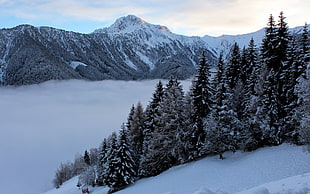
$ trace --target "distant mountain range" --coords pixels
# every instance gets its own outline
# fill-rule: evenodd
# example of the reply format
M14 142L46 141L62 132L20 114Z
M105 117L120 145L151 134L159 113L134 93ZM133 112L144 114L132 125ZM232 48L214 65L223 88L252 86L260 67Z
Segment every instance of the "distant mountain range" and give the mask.
M84 34L57 29L49 27L36 27L29 25L21 25L14 28L0 30L0 82L4 85L18 85L33 84L56 79L72 79L101 80L106 79L129 80L160 78L168 78L173 75L181 79L185 79L191 77L195 72L195 68L201 56L202 50L206 51L206 55L209 63L215 64L219 52L229 53L231 45L236 42L242 47L247 45L252 37L259 46L264 34L263 29L256 32L243 35L232 36L228 35L217 37L206 36L202 37L195 36L191 37L172 33L167 27L158 25L151 24L133 15L128 16L119 18L110 27L96 30L92 33L88 34Z

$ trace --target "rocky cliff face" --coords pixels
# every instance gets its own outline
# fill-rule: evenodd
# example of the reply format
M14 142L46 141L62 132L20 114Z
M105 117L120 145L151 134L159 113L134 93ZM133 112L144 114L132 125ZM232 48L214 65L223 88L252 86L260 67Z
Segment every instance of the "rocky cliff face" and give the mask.
M150 24L135 16L130 15L118 19L114 24L107 28L97 30L90 34L83 34L56 29L48 27L35 27L28 25L23 25L10 29L4 29L0 30L0 81L5 85L17 85L32 84L54 79L81 79L92 80L115 79L127 80L157 78L168 78L174 75L180 79L190 78L195 72L195 67L198 62L203 50L205 50L208 62L214 64L220 51L224 49L226 53L233 41L248 42L252 36L233 36L211 37L207 36L203 37L189 37L175 34L170 32L168 28L163 26ZM259 42L262 39L263 32L260 31L253 35Z

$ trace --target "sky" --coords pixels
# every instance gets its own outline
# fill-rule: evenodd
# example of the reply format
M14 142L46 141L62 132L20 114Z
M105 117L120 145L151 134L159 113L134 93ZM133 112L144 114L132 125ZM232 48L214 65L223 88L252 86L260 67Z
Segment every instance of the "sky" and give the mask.
M306 22L310 23L310 16L309 12L310 4L310 0L242 0L136 0L52 0L0 0L0 28L8 28L23 24L30 24L36 26L49 26L82 33L90 33L97 29L110 26L117 18L128 15L135 15L150 23L163 25L168 27L172 32L184 35L195 36L201 36L205 35L218 36L224 34L228 34L232 35L253 32L265 27L270 14L272 14L277 21L279 13L283 11L288 23L290 27L303 26Z

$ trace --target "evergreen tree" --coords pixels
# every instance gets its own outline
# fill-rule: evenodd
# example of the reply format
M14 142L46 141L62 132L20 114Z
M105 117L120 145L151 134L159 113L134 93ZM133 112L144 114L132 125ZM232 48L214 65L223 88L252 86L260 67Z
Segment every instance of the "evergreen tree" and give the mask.
M257 65L258 65L258 53L257 48L253 39L252 37L246 50L246 60L248 64L247 68L245 69L246 73L245 84L245 91L248 98L251 96L249 95L254 95L255 93L255 86L257 82L258 79L259 69Z
M206 152L216 153L219 154L222 160L222 153L228 150L234 150L234 143L232 138L235 122L236 115L234 111L230 109L229 105L229 101L232 95L228 91L230 90L225 77L223 65L222 55L220 55L217 65L218 70L213 80L214 90L215 90L214 101L214 108L211 115L210 119L208 123L207 138L207 142L205 146Z
M137 173L139 168L140 158L142 154L143 140L143 139L144 121L145 121L143 108L141 103L139 101L137 105L138 106L132 108L128 118L127 126L129 142L130 142L130 149L133 155L132 157L134 158L135 162L136 165L134 166Z
M275 71L276 70L271 69L268 73L264 85L264 91L263 98L262 100L264 113L263 113L265 117L262 124L260 125L262 126L264 131L263 132L264 140L267 145L278 145L282 143L281 131L280 127L279 110L280 106L279 99L279 95L278 90L279 92L277 81L277 75Z
M112 171L113 182L111 182L110 186L114 188L120 188L122 187L133 183L135 179L136 173L134 168L135 164L135 162L130 151L127 138L125 127L123 124L118 139L118 148L115 153L115 157L113 159L113 166L115 166L115 168L113 172Z
M239 119L242 119L244 117L245 103L246 100L244 87L248 74L247 74L250 68L248 62L246 61L247 57L246 50L244 47L241 54L239 47L237 43L235 43L231 50L229 61L227 65L225 76L225 80L223 80L224 84L227 85L226 89L225 100L222 102L225 102L224 108L222 111L225 115L222 116L221 120L225 120L226 124L223 123L227 129L231 130L230 132L235 136L231 140L235 150L237 148L237 144L240 144L242 127ZM230 122L230 126L228 126Z
M108 149L107 143L107 139L104 139L100 147L98 156L97 173L97 177L96 184L99 186L103 186L105 182L106 169L107 157L107 147Z
M310 66L308 66L307 70L306 68L305 76L300 76L298 79L298 83L296 88L298 93L298 102L299 106L297 107L295 116L296 120L300 121L299 126L299 130L297 130L298 138L298 144L308 144L310 147Z
M212 108L211 106L212 104L212 99L211 101L212 94L210 82L210 80L209 80L211 76L210 67L208 63L207 64L205 54L203 51L202 56L200 62L199 61L198 73L193 82L192 92L193 94L193 103L195 110L197 116L201 118L205 118L210 112Z
M87 165L89 166L91 163L90 157L88 152L86 149L84 155L84 160Z
M277 26L278 26L276 33L275 52L274 57L275 55L275 65L278 65L279 68L281 68L283 62L287 61L287 51L289 44L290 40L290 36L288 30L288 26L286 22L285 21L286 17L284 17L283 13L281 10L279 17L279 22Z
M94 166L89 166L86 171L83 172L78 178L78 185L89 186L87 185L91 186L95 186L96 182L96 171Z
M116 154L118 149L117 142L117 134L114 132L113 132L108 139L108 143L106 157L105 174L103 178L104 184L105 185L112 187L114 186L114 185L117 181L116 177L114 175L116 171L117 168L116 163Z
M254 150L261 146L260 144L260 140L262 137L261 129L257 121L257 108L259 101L258 95L263 90L257 87L260 81L261 68L259 66L260 64L258 58L258 50L252 37L250 41L246 50L246 56L247 68L245 68L245 81L242 95L244 95L242 105L243 109L242 114L239 118L243 126L243 129L240 134L242 141L241 145L239 145L239 149L243 150L250 151Z
M306 71L307 65L310 61L310 45L309 34L308 27L307 23L306 23L303 29L302 37L301 42L301 46L300 51L302 59L300 62L298 69L298 75L302 75L305 79L306 75L305 73Z
M241 81L242 85L245 85L247 79L250 74L250 69L251 69L250 65L251 65L248 60L248 50L244 47L241 52L240 63L240 72L239 79L237 80Z
M226 68L226 78L228 82L227 83L231 90L232 89L233 89L237 83L240 77L240 67L241 59L239 45L236 43L234 43L234 44L232 47L229 59L229 61Z
M289 36L287 24L284 20L286 19L281 11L279 18L278 28L274 29L274 25L272 16L269 20L269 28L267 28L265 38L263 41L262 50L262 57L264 60L264 64L267 68L267 72L263 90L262 101L263 109L265 110L264 114L266 118L261 121L265 122L264 129L266 130L264 133L268 144L275 145L282 143L285 130L283 127L284 123L284 119L288 114L284 109L286 102L286 98L284 90L286 82L288 78L285 72L288 67L285 66L287 59L287 52L288 48Z
M283 82L282 93L281 104L283 108L284 113L281 124L282 126L284 138L288 141L296 143L298 142L298 135L297 128L299 128L298 121L294 117L298 101L298 95L296 90L297 82L299 75L299 68L303 62L296 43L295 39L294 37L290 43L290 46L287 52L288 54L288 59L286 63L284 63L282 72L280 78Z
M185 126L184 122L186 121L184 110L184 94L182 88L177 80L170 79L166 86L164 93L163 99L159 106L158 115L154 118L157 125L152 135L152 139L150 139L148 147L148 151L145 155L141 165L142 171L143 176L150 176L158 174L163 171L174 165L181 163L184 159L186 154L184 142L183 140L184 136Z
M195 78L192 84L192 100L194 112L192 116L192 120L193 126L192 125L191 143L192 151L190 152L194 154L189 156L192 158L196 157L200 155L200 151L204 143L205 135L204 127L203 125L203 121L211 111L213 102L212 101L212 89L211 84L209 80L211 76L209 64L206 61L205 54L203 51L201 59L199 63L198 74Z
M275 61L275 56L276 41L275 42L276 34L276 27L275 23L274 18L271 14L267 25L269 27L265 28L265 36L262 43L261 52L261 58L264 65L269 69L273 69L277 71L278 70L277 65L277 64Z
M155 129L159 126L158 121L157 119L154 119L159 117L159 107L164 95L164 88L161 81L159 81L157 85L151 101L149 105L147 107L145 113L145 128L143 132L144 139L143 142L142 151L142 155L140 161L139 176L146 176L149 174L145 171L150 168L148 163L144 162L148 156L147 156L150 151L149 148L150 143L154 137L153 137Z
M157 125L154 119L158 113L159 106L162 100L164 93L164 89L161 81L159 81L157 85L151 101L147 107L145 113L145 128L143 132L144 132L144 140L143 145L144 143L143 149L146 149L149 139L150 140L152 133L155 129Z
M132 128L133 121L133 117L135 113L135 108L134 104L133 104L128 115L126 126L128 130Z

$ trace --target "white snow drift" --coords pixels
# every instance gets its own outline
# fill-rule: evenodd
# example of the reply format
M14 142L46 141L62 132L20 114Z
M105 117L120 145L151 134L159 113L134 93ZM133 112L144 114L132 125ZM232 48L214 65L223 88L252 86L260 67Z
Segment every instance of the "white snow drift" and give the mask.
M225 153L226 159L221 160L216 156L207 158L194 162L174 167L167 171L155 177L143 179L124 190L117 193L122 194L202 194L231 193L250 194L255 193L259 194L280 193L310 193L310 153L303 151L301 146L285 144L275 147L262 148L256 151L248 153L239 152L233 153ZM78 194L82 192L76 186L77 176L67 182L59 189L54 189L44 194ZM99 194L106 193L109 188L103 187L91 188L93 194Z

